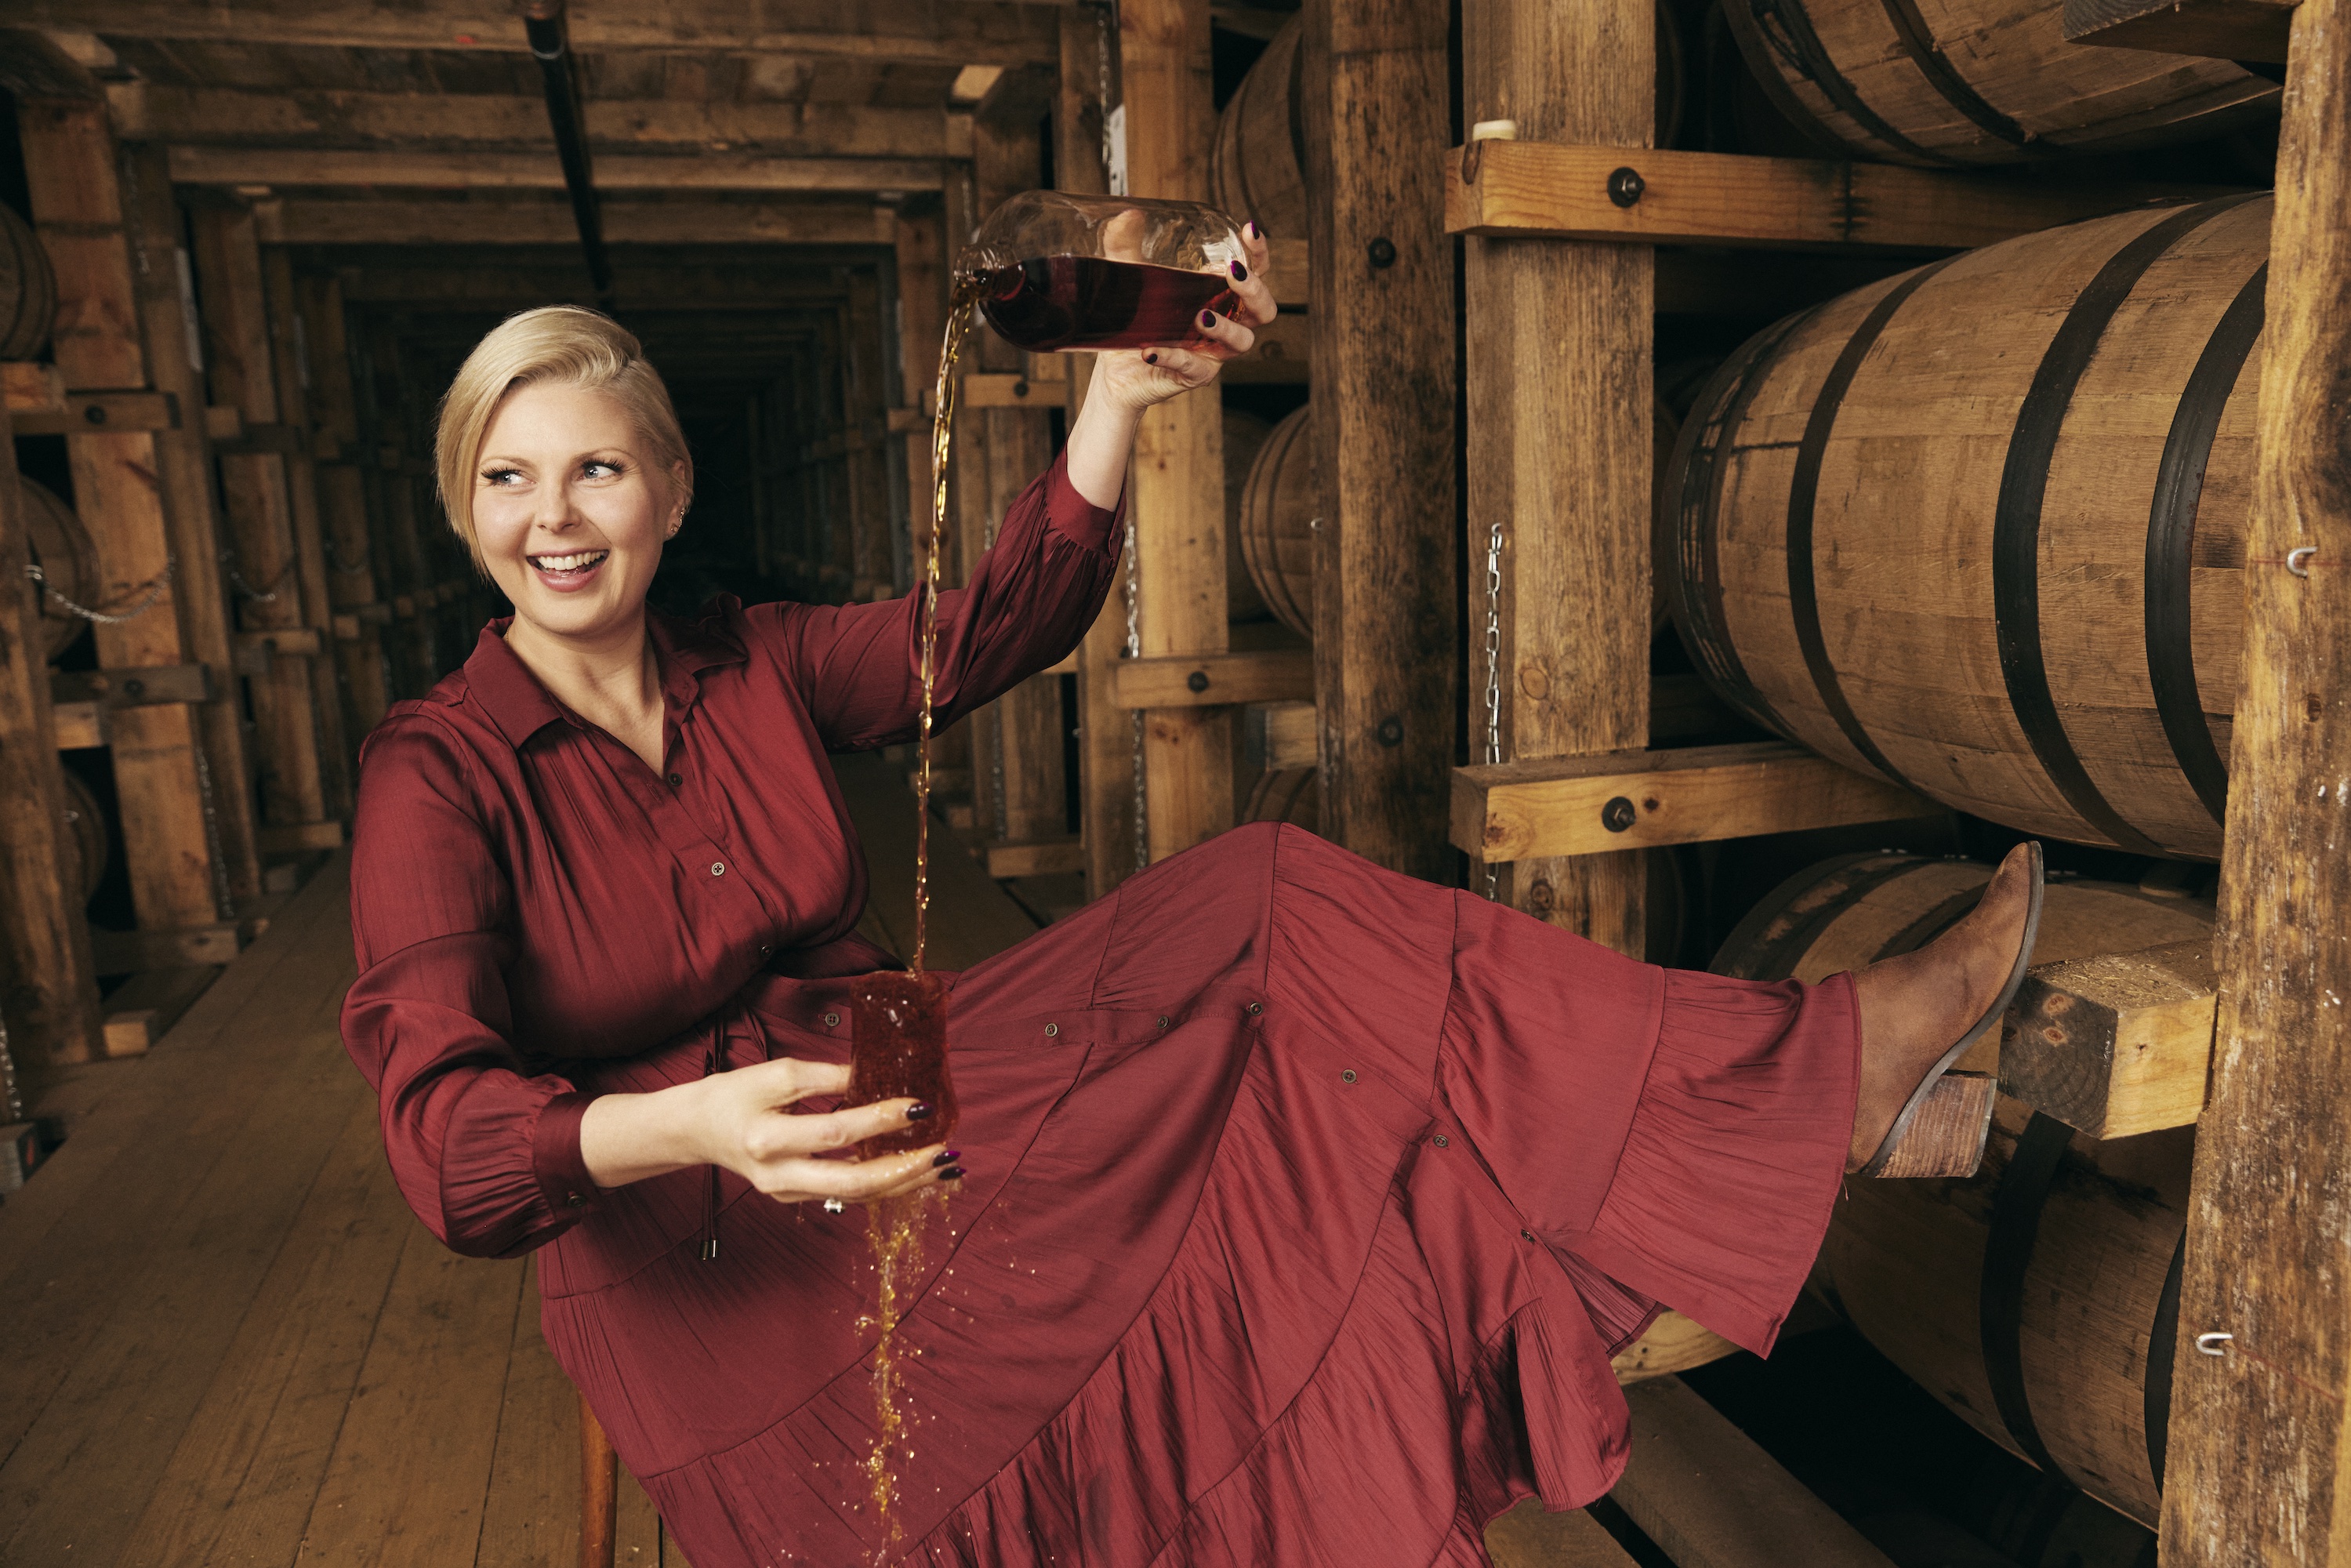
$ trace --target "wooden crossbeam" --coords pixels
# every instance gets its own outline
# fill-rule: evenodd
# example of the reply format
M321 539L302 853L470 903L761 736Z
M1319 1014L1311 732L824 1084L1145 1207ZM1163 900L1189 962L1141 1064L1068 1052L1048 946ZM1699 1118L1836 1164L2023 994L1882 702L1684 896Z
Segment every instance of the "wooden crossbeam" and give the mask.
M182 185L285 187L359 186L420 189L560 189L562 172L553 158L540 153L512 153L172 146L170 151L171 177ZM941 189L945 180L941 164L930 160L788 157L705 152L697 155L620 154L597 158L595 171L599 190L720 190L871 192Z
M853 19L848 26L791 28L764 24L788 19L793 8L741 5L740 0L671 0L651 6L624 0L584 0L569 8L569 41L579 53L634 49L797 56L817 60L947 65L1047 63L1056 57L1056 33L1050 8L977 0L935 5L922 0L865 0L837 14ZM112 37L238 44L519 53L528 47L522 22L506 0L242 0L235 5L195 5L181 0L25 0L10 8L16 25Z
M67 392L60 406L18 410L11 404L13 429L17 435L106 434L175 430L181 427L181 414L175 399L170 393L144 391Z
M1085 869L1085 850L1081 839L1068 839L992 844L987 847L986 861L989 875L999 880L1030 876L1080 873Z
M575 222L568 203L553 201L339 201L294 198L277 204L263 218L263 239L277 244L380 246L559 245L576 238ZM893 223L892 209L865 203L709 200L680 203L605 202L601 206L605 238L610 244L720 245L743 244L861 245L889 243Z
M1894 786L1872 779L1783 741L1769 741L1663 751L1620 752L1457 768L1453 776L1451 842L1485 864L1595 853L1938 815L1945 809Z
M1998 1055L2001 1091L2094 1137L2105 1140L2196 1123L2203 1105L2214 1030L2216 998L2211 942L2199 941L2129 953L2090 956L2042 966L2031 970L2011 1010Z
M108 84L109 109L122 140L190 144L361 148L532 148L553 144L544 99L535 95L380 93L292 89L256 91L181 87L141 81ZM587 136L599 152L638 150L747 151L793 157L959 158L970 156L970 117L928 109L826 103L726 103L592 99L585 105Z
M2062 28L2068 42L2245 61L2284 63L2295 0L2067 0L2063 11Z
M1518 141L1486 141L1448 152L1445 221L1449 233L1489 236L1829 248L1963 249L2138 205L2152 196L2182 194L2182 187L2107 183L2073 186L1864 163Z
M1116 702L1125 708L1187 708L1273 702L1311 701L1313 695L1313 667L1311 649L1286 649L1137 658L1120 662L1114 675Z

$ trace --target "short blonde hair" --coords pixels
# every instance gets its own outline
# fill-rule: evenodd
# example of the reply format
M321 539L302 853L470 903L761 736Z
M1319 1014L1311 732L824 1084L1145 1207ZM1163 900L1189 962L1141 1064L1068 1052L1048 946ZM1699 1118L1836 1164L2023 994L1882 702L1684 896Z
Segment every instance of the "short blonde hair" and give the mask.
M436 480L447 519L471 553L477 568L487 571L473 523L474 465L502 398L518 387L544 383L607 392L619 401L650 448L664 482L674 486L682 504L691 504L694 467L674 406L660 375L644 357L638 340L606 315L580 306L553 306L527 310L509 318L485 336L463 363L440 405L435 447Z

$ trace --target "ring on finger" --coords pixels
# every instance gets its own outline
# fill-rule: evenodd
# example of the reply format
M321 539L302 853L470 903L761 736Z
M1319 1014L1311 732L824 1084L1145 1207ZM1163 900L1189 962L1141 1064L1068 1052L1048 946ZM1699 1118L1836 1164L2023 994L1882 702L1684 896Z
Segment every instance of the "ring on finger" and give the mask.
M838 1197L828 1197L823 1199L821 1207L826 1213L838 1215L845 1212L845 1203Z

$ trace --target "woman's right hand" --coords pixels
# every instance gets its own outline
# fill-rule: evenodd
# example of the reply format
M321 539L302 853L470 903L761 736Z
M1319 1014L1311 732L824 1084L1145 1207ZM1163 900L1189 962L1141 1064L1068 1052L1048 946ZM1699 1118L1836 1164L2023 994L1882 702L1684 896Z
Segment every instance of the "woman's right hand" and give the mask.
M862 1159L830 1157L878 1135L919 1124L914 1101L900 1099L821 1113L797 1113L791 1108L805 1100L845 1092L851 1078L848 1066L783 1058L748 1065L648 1094L608 1094L590 1103L581 1123L581 1155L591 1178L606 1189L699 1164L721 1166L779 1203L833 1198L847 1203L871 1203L961 1177L956 1154L936 1144L905 1154Z

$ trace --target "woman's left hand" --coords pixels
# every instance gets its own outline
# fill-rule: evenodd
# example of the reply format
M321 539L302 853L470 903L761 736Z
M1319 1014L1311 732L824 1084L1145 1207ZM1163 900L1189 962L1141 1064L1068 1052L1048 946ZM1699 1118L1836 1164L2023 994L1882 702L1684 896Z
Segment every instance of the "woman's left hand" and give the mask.
M1185 344L1099 353L1088 392L1089 403L1098 394L1124 409L1137 412L1213 382L1225 361L1248 354L1255 345L1255 329L1271 323L1278 313L1267 275L1270 247L1253 222L1241 231L1247 263L1232 263L1233 310L1225 316L1204 310Z

